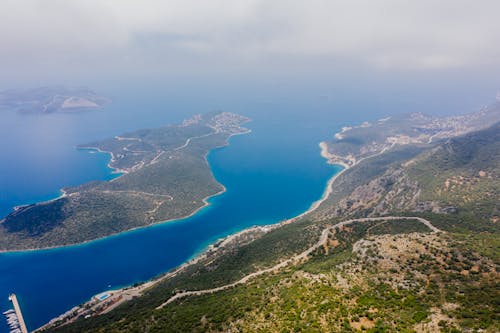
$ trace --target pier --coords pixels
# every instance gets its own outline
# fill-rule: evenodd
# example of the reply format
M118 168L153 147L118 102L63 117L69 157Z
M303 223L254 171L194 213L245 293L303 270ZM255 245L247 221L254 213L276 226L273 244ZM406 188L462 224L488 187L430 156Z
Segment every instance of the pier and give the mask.
M19 329L21 333L28 333L28 331L22 314L21 309L16 296L14 293L9 296L9 300L13 303L15 314L17 318Z

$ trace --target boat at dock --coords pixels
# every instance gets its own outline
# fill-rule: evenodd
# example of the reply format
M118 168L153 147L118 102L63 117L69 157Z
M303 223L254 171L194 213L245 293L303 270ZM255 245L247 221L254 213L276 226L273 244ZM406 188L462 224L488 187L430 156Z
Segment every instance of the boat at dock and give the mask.
M8 311L2 312L6 319L7 323L9 327L9 333L22 333L22 332L19 320L16 313L13 309L6 310Z
M19 303L15 294L9 294L9 301L11 301L13 305L14 309L10 309L2 313L5 317L10 330L9 333L28 333L28 332L20 307Z

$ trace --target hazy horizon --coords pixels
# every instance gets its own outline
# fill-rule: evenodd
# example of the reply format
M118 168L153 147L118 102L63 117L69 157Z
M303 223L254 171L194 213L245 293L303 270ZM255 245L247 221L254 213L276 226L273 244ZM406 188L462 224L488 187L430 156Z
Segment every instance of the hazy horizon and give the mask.
M54 1L9 1L0 4L0 42L4 51L0 55L0 89L62 84L76 86L84 85L105 93L129 89L147 88L162 94L197 96L208 103L207 108L225 108L225 101L237 98L245 100L288 99L335 101L342 99L356 103L356 99L370 99L377 103L392 99L412 112L420 102L422 109L459 108L458 113L469 112L493 100L500 85L497 73L500 68L500 22L496 17L500 9L500 3L493 1L427 1L315 1L301 2L273 1L215 1L210 3L187 1ZM456 113L453 109L443 113Z

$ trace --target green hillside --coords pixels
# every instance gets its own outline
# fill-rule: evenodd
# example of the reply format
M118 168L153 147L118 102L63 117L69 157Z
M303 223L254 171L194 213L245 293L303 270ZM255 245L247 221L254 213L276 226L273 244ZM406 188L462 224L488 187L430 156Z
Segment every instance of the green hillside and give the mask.
M499 124L489 128L427 145L410 145L397 148L353 166L334 182L334 194L317 211L296 222L266 231L255 229L225 245L218 244L197 262L149 287L142 295L124 303L112 311L51 329L55 332L386 332L498 332L500 328L500 278L498 271L500 263L498 219ZM172 296L182 291L205 290L234 283L250 273L269 268L309 249L314 248L310 253L275 270L269 270L245 282L211 293L187 296L165 304ZM434 233L417 219L388 219L387 216L422 216L442 231ZM372 220L360 220L346 225L329 228L350 217L356 218L370 216ZM326 230L330 230L325 241L314 247ZM369 169L369 161L373 167L373 172L363 172Z

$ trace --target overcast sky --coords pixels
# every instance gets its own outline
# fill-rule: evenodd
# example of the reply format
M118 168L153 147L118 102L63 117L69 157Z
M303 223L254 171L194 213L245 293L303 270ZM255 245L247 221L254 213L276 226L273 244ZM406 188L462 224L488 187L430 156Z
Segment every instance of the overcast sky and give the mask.
M500 69L500 1L496 0L288 0L66 0L1 0L0 5L0 69L3 86L7 80L53 80L84 77L89 75L110 76L126 73L173 73L191 75L198 73L250 73L258 69L268 71L299 71L305 69L328 70L344 66L391 72L398 71L418 71L422 72L484 70Z

